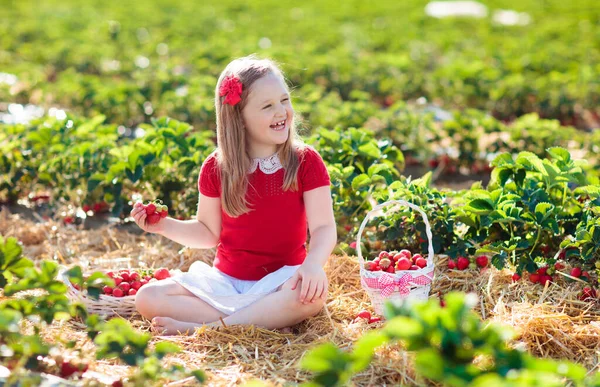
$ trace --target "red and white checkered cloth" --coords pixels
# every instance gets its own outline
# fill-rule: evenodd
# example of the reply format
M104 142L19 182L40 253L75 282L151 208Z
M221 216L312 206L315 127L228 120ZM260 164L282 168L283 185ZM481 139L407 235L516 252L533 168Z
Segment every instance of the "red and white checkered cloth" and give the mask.
M404 274L403 276L396 280L393 275L385 273L377 278L363 278L367 286L373 289L381 289L380 294L384 297L389 297L398 286L398 290L402 295L406 295L410 293L410 289L409 288L411 284L420 285L425 285L431 283L433 275L433 271L425 275L421 275L413 278L411 274Z

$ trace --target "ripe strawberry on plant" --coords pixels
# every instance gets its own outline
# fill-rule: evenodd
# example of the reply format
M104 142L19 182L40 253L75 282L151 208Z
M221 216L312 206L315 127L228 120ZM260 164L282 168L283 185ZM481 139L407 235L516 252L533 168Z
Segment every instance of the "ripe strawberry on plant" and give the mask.
M488 262L488 257L484 255L483 255L476 257L476 263L479 267L483 268L487 266L489 261Z
M456 262L454 260L450 259L449 258L448 265L448 269L452 270L456 269Z
M596 290L593 288L588 287L584 287L581 294L580 293L579 299L583 301L593 298L596 298L597 296Z
M540 275L536 273L531 273L533 274L530 274L529 278L532 283L535 283L539 282L540 278Z
M591 279L591 276L589 272L587 271L583 271L581 275L581 279L587 281L588 283Z
M575 267L571 269L570 274L573 277L579 278L582 274L582 272L581 268L577 267Z
M464 270L468 267L470 263L469 260L465 257L460 256L457 260L457 268L460 270Z
M521 279L521 277L518 273L514 273L512 276L513 283L514 282L515 282Z

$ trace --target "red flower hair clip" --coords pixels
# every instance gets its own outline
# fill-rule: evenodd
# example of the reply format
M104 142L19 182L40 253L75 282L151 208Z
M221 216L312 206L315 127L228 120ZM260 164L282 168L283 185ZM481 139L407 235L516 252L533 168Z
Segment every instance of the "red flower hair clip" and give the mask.
M222 82L219 92L221 97L226 95L226 97L223 103L225 104L229 104L233 106L240 102L241 98L240 96L242 92L243 86L240 79L232 75L226 77Z

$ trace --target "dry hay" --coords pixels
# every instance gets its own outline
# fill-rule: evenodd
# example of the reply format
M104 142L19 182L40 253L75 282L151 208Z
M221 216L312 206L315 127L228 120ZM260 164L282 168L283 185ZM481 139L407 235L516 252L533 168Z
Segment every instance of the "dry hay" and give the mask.
M330 282L328 303L320 314L293 327L292 334L249 326L231 326L199 330L192 336L154 337L153 342L164 340L175 342L184 350L180 354L169 356L167 361L184 365L191 369L199 368L206 371L211 385L233 385L259 378L273 385L307 382L311 375L299 369L298 364L305 352L319 343L331 342L346 350L368 330L376 328L382 323L369 325L364 322L352 323L354 316L364 308L373 312L368 296L361 288L357 258L348 256L332 256L325 268ZM537 356L568 359L582 364L590 370L597 366L600 347L597 304L579 301L576 296L584 285L560 280L544 288L524 280L513 284L510 271L491 269L481 271L446 271L446 257L436 261L436 276L431 293L432 298L453 290L476 292L481 300L476 310L483 318L512 326L518 335L512 345L524 347ZM2 211L0 215L0 229L5 236L26 236L40 243L24 245L24 254L34 260L53 259L66 264L88 264L90 269L111 267L119 258L130 257L121 264L133 262L155 267L163 266L185 270L197 259L211 263L214 250L189 250L163 238L150 235L136 235L107 226L94 230L84 230L55 223L36 224ZM355 385L423 385L425 381L417 379L412 364L412 357L396 343L379 348L373 361L366 370L354 376L352 380ZM58 336L66 340L77 340L84 353L89 357L93 347L78 324L74 322L56 323L44 330L44 337L52 341ZM113 361L94 361L90 359L90 369L113 376L127 376L128 368ZM143 331L149 331L149 323L138 315L129 319L133 325ZM194 385L193 380L183 380L173 385Z

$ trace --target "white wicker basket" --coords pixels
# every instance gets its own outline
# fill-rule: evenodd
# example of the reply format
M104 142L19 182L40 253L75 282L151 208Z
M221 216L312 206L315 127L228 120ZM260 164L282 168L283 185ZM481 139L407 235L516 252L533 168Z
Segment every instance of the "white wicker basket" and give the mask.
M68 268L62 267L59 272L58 279L66 284L68 288L67 295L71 300L79 301L83 303L90 314L98 314L104 318L114 316L129 317L136 312L135 303L135 296L125 296L119 298L102 294L101 293L98 300L94 299L88 296L86 292L77 290L71 283L66 275Z
M432 281L434 277L434 255L431 228L427 216L418 206L403 200L391 200L378 205L368 212L359 229L356 242L360 268L361 283L370 298L376 313L383 316L383 307L386 301L399 302L408 298L422 300L428 299ZM417 270L396 271L396 273L389 273L382 271L370 271L365 268L366 260L362 257L361 242L362 233L368 221L377 216L386 215L380 210L390 205L397 205L391 209L396 210L398 205L403 205L419 212L422 216L425 224L428 241L428 249L427 264L424 268Z

